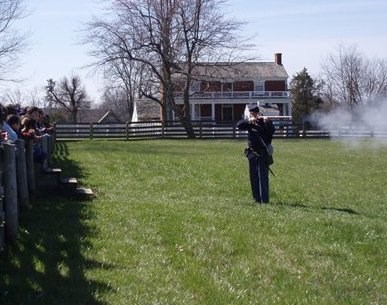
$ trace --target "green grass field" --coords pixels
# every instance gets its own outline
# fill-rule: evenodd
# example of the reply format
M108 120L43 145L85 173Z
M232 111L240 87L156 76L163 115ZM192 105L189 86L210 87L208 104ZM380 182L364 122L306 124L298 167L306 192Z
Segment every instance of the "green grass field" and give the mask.
M257 206L251 198L247 162L243 155L245 141L156 140L152 141L95 141L61 142L57 144L56 163L67 176L77 176L83 185L92 188L97 195L93 202L77 202L62 196L36 194L32 208L22 214L18 242L0 255L0 304L46 304L153 305L296 304L387 304L387 219L386 198L387 146L374 146L369 142L362 142L355 146L328 140L276 140L275 145L275 163L272 167L276 177L271 176L271 204Z

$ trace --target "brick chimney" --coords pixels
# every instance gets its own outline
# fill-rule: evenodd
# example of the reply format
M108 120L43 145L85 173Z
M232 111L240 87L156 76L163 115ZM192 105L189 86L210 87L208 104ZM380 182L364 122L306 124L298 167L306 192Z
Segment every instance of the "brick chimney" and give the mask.
M282 66L282 53L276 53L274 54L275 58L275 63Z

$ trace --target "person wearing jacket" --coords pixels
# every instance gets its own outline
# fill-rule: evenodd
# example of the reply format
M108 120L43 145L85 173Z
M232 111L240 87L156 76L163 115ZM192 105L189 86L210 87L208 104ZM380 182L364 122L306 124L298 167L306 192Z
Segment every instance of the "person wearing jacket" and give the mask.
M273 135L275 131L275 128L271 120L260 115L259 108L257 104L248 105L250 116L249 118L241 119L237 124L237 128L248 132L248 147L245 151L247 159L248 157L250 182L254 200L258 203L269 203L269 168L271 155L270 154L270 149Z

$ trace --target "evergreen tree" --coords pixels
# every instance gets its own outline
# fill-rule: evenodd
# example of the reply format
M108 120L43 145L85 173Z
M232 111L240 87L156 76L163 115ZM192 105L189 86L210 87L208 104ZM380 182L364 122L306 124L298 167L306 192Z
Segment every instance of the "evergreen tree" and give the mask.
M315 82L312 78L308 73L305 67L301 72L297 73L293 78L290 83L290 90L292 98L292 117L293 125L298 126L303 129L311 129L311 124L309 119L309 115L318 108L319 102L322 100L315 94L318 90L318 86L316 86Z

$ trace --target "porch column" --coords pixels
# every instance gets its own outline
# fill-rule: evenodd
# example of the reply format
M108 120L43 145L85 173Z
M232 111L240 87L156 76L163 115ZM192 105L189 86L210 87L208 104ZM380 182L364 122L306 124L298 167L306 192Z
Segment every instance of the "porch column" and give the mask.
M292 114L292 107L291 109L292 103L290 101L286 104L287 114L289 116L293 115Z
M193 121L197 119L196 117L195 108L195 104L193 103L191 103L190 108L191 108L190 110L191 116L191 120L193 120Z
M175 111L172 111L172 121L175 121L176 120L176 116Z
M215 104L213 101L211 104L211 117L212 121L215 121Z

